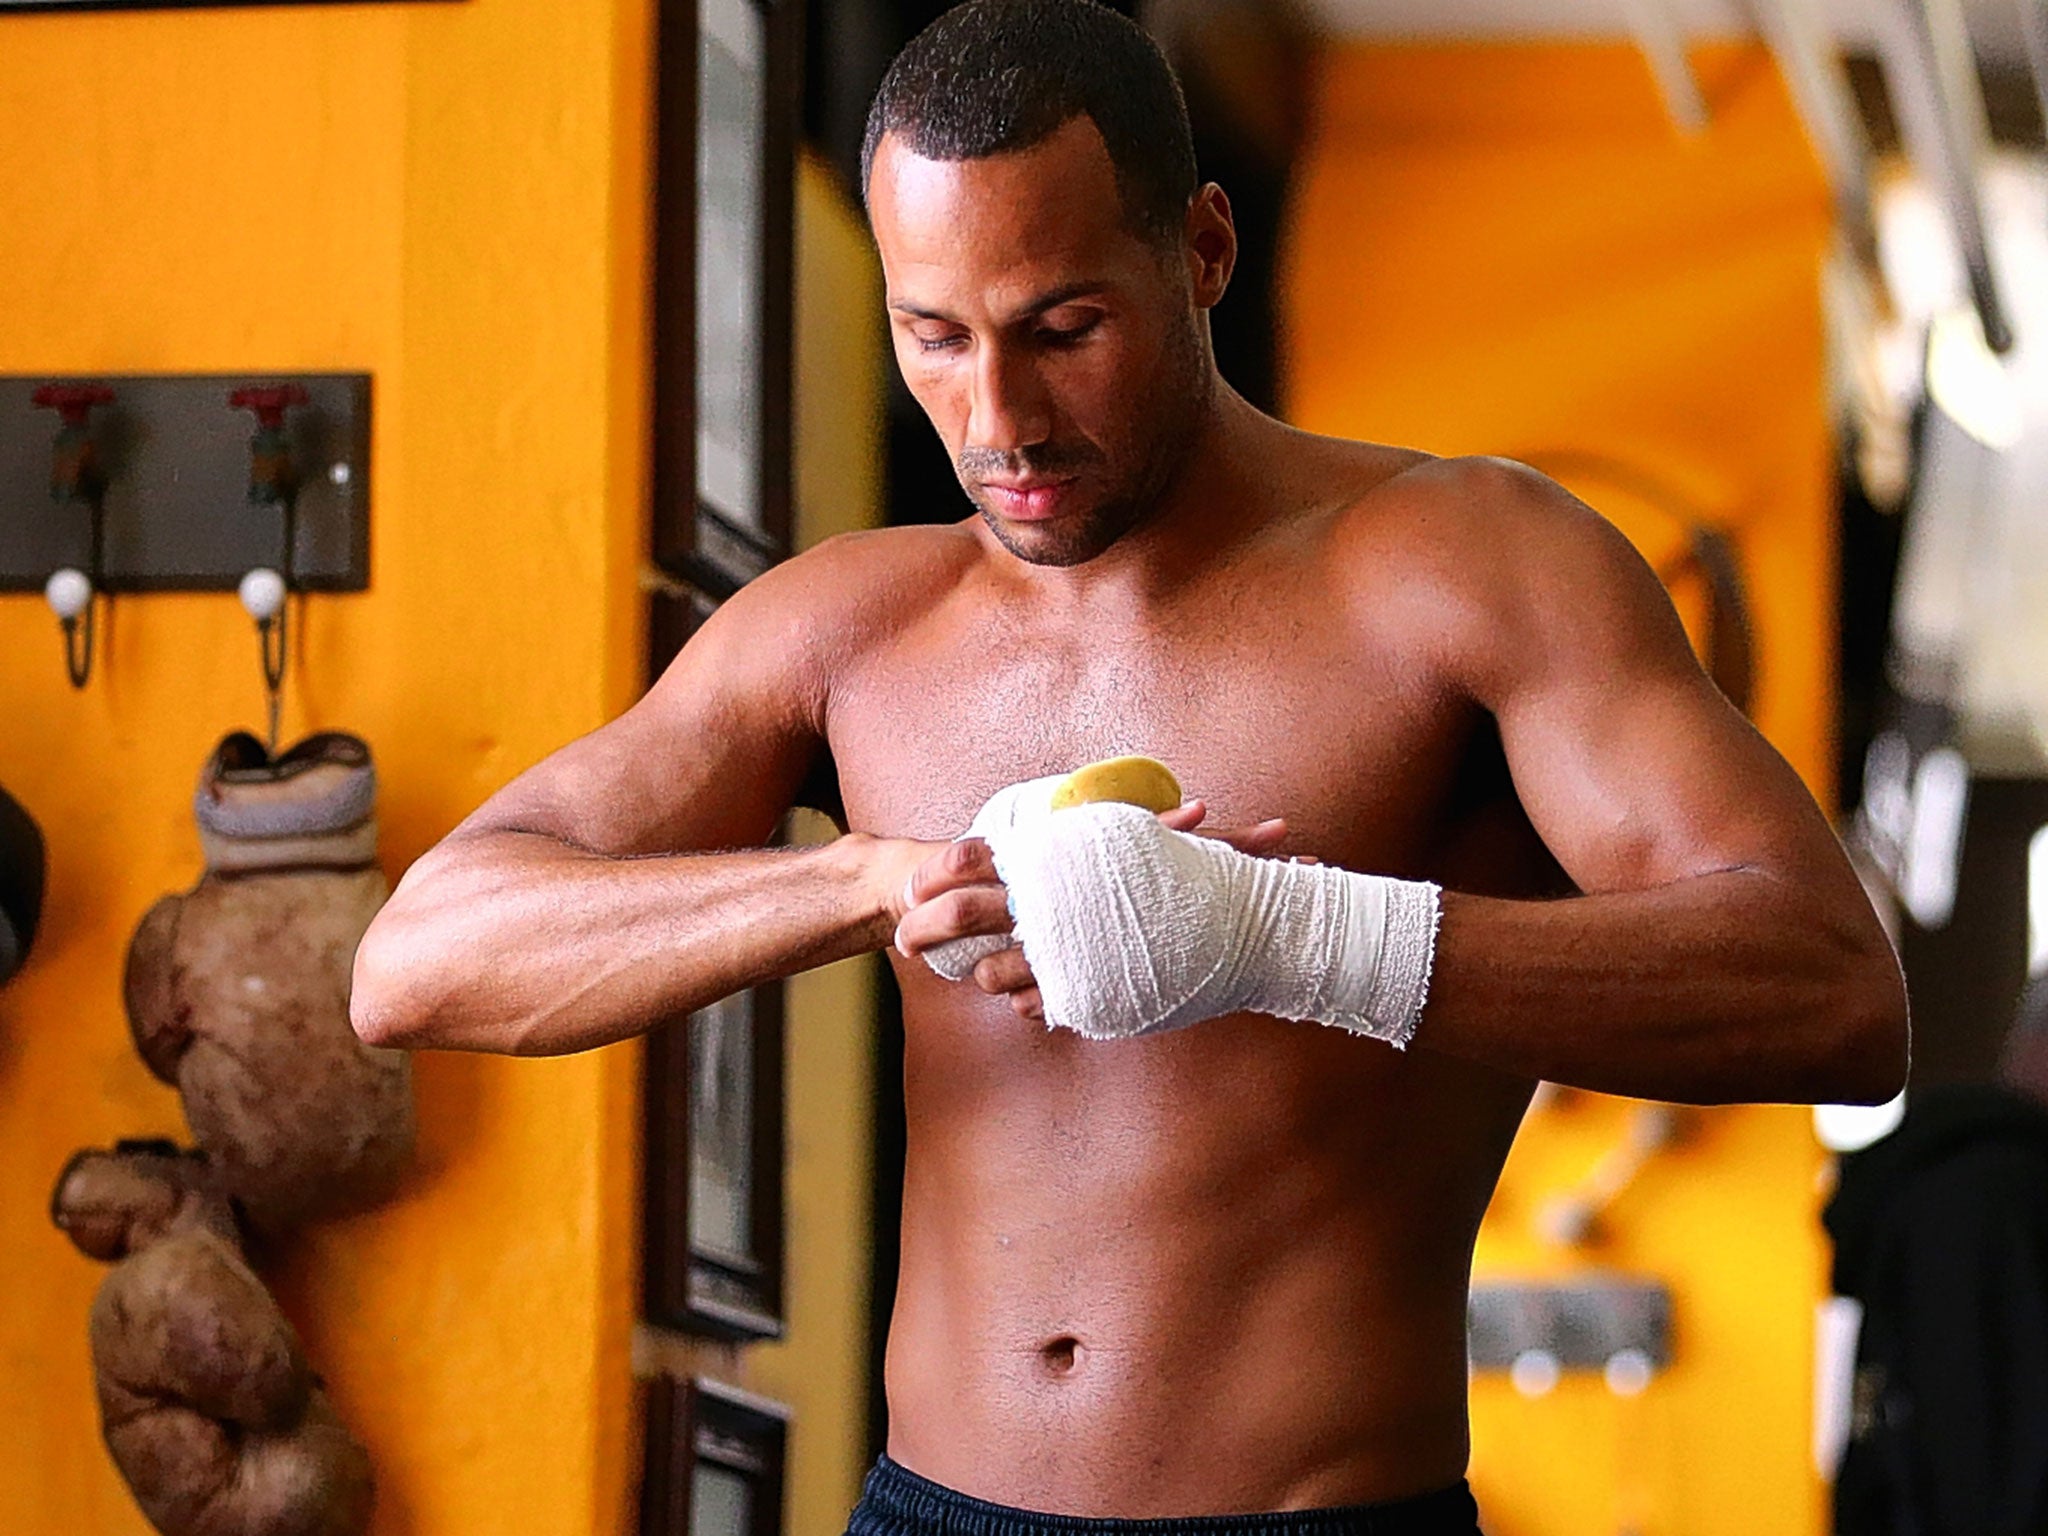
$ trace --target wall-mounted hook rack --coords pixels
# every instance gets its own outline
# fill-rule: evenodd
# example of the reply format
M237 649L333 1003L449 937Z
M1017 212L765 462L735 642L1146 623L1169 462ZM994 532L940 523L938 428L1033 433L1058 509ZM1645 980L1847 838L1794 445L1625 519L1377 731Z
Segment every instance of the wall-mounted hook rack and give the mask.
M273 391L304 391L278 419L276 449L295 468L288 567L293 590L360 591L368 586L371 388L368 374L246 375L0 376L0 591L40 591L54 570L85 565L88 554L77 527L48 515L53 471L50 415L32 403L37 389L105 387L114 394L92 414L92 463L103 480L101 589L111 592L190 590L234 592L248 570L280 564L279 523L275 516L249 516L253 465L249 414L229 400L238 390L268 400Z

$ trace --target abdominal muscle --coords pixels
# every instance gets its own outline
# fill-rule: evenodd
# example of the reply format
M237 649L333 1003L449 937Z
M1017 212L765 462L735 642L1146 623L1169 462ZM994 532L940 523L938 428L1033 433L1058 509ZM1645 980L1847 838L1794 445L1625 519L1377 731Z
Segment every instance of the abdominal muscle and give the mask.
M1464 1305L1472 1238L1527 1096L1528 1084L1321 1027L1239 1015L1142 1041L1096 1042L1018 1022L1001 1002L935 996L921 976L906 972L908 1146L900 1276L887 1358L890 1456L919 1474L999 1504L1085 1516L1153 1517L1314 1507L1401 1497L1455 1482L1466 1461Z

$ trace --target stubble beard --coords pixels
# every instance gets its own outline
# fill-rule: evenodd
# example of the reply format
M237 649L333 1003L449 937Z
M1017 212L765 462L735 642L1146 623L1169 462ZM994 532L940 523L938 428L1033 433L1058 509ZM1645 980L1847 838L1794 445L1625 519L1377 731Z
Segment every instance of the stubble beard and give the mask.
M1160 424L1143 462L1128 480L1087 511L1053 520L1053 524L1010 525L987 506L971 478L956 464L961 483L994 537L1015 557L1037 566L1068 567L1091 561L1137 527L1149 521L1173 487L1210 401L1215 381L1203 353L1192 315L1175 331L1156 377L1159 385L1139 404L1141 418Z

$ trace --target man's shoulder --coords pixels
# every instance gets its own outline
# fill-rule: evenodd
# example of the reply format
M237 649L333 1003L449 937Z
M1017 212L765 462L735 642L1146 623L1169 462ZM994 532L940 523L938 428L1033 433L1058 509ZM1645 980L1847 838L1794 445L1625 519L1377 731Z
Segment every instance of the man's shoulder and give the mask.
M1554 480L1537 469L1507 457L1491 455L1441 456L1408 450L1406 458L1390 473L1380 476L1346 508L1354 520L1385 520L1423 544L1444 541L1498 545L1532 539L1547 543L1604 537L1613 530L1606 520Z
M1519 585L1535 568L1580 560L1622 538L1605 519L1541 472L1508 458L1478 455L1453 457L1359 445L1357 455L1343 454L1343 444L1322 473L1332 556L1351 572L1463 589Z
M795 666L829 671L897 635L945 599L984 555L971 529L961 525L922 525L848 532L825 539L768 569L727 600L704 632L721 652L773 669Z
M1543 647L1559 625L1581 628L1604 617L1619 633L1649 609L1668 606L1658 582L1618 528L1542 472L1503 456L1417 457L1344 502L1334 522L1332 556L1349 581L1369 589L1370 608L1414 635L1429 634L1461 672L1521 647Z
M980 545L967 525L910 526L852 531L827 538L771 568L742 591L748 605L759 613L803 627L819 622L838 630L865 620L899 624L918 608L939 600L983 557Z
M1609 520L1541 471L1506 457L1473 455L1454 457L1421 456L1346 504L1340 516L1340 535L1356 555L1370 554L1389 569L1497 610L1500 605L1547 604L1574 592L1605 591L1626 599L1642 599L1647 569L1624 534Z
M893 639L952 592L982 554L970 529L956 525L864 530L832 536L769 568L720 604L696 631L668 671L677 679L715 675L737 692L819 704L845 669Z
M862 588L877 581L900 579L919 581L962 574L981 556L981 547L968 521L945 524L924 524L856 530L831 536L793 556L781 569L801 574L807 582Z

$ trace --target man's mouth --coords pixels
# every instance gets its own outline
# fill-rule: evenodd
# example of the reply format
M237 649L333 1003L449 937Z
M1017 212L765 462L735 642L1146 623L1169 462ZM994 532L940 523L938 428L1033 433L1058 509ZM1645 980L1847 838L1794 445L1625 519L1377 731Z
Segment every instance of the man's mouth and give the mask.
M1076 482L1074 476L1065 479L1037 478L1019 481L981 481L981 488L989 498L992 509L1010 521L1037 521L1053 517L1061 510Z

